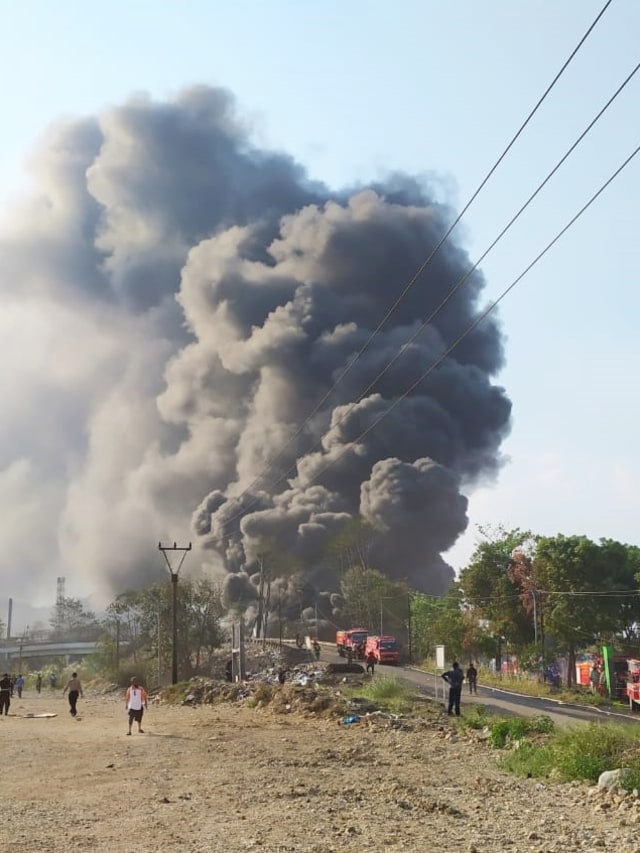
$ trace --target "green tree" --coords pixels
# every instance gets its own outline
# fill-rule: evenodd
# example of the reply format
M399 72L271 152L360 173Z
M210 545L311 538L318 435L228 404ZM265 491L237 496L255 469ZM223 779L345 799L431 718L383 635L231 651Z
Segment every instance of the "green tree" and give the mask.
M459 581L466 605L473 614L478 623L487 622L487 631L498 637L504 637L515 647L531 643L534 638L534 625L529 610L530 596L521 574L514 569L514 560L519 553L525 555L535 549L535 538L531 532L516 529L509 531L499 528L479 528L485 539L476 548L467 567L462 570Z
M381 626L384 634L402 637L406 634L408 615L407 607L408 595L408 587L404 582L391 580L382 572L359 565L345 571L341 580L340 587L343 599L342 616L344 623L350 627L358 626L366 628L371 634L380 634Z
M108 609L109 638L113 636L113 624L117 619L120 625L119 636L122 647L121 657L130 657L133 662L142 661L157 663L163 672L167 670L172 656L172 646L173 592L171 582L167 581L141 590L128 591L118 596ZM222 589L218 583L207 578L192 579L181 578L177 587L178 662L181 676L186 678L209 667L215 650L224 642L224 636L219 623L225 612L222 600Z
M638 617L637 597L628 594L636 591L635 570L638 564L638 550L607 539L598 544L583 536L559 536L539 538L535 560L537 575L546 590L545 618L549 632L554 634L568 654L568 682L573 683L576 649L628 632Z
M434 657L436 645L444 645L447 658L471 659L483 655L494 655L495 641L478 620L476 612L465 605L464 595L459 584L454 584L445 595L437 597L413 593L411 599L412 621L412 644L417 660Z

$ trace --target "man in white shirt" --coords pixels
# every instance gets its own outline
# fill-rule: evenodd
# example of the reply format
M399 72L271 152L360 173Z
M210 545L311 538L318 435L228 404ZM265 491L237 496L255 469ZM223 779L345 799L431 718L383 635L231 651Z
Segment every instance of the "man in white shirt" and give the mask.
M144 733L141 724L144 711L148 706L148 696L147 692L139 683L136 677L132 677L130 685L126 692L125 701L125 705L128 712L128 730L127 735L131 735L132 726L134 719L137 723L139 733Z

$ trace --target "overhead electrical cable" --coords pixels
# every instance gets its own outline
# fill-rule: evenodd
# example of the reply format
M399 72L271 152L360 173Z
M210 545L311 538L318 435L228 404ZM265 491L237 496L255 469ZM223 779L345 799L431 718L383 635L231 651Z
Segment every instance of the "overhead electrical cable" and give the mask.
M397 352L356 399L347 406L333 425L338 425L345 420L357 405L374 389L376 385L401 356L409 345L421 334L453 296L462 286L533 201L593 128L630 82L640 69L640 61L632 70L609 99L525 202L513 216L498 235L468 271L458 280L447 294L420 326L412 334ZM288 477L295 467L291 466L270 485L272 489ZM279 456L275 456L260 473L252 485L262 478L273 466ZM318 439L306 452L310 453L321 445L322 439ZM226 523L231 523L234 519L246 513L246 505L238 514L228 519ZM249 487L234 500L238 500L249 491Z
M495 247L539 194L597 123L640 69L640 61L601 109L525 202L513 216L498 235L468 271L458 280L432 312L405 342L395 355L376 376L358 398L350 406L338 421L344 419L355 406L370 393L378 382L401 356L409 345L416 339L435 318L443 308Z
M544 248L494 301L472 321L469 325L424 372L401 395L357 437L312 478L312 483L346 453L347 449L357 443L368 434L385 418L419 385L441 364L444 360L506 297L528 273L550 250L589 208L637 155L640 150L640 144L623 162L614 172Z
M346 453L350 446L355 445L365 437L404 400L407 396L431 374L444 360L498 305L551 249L618 176L640 151L639 145L556 235L498 297L494 302L490 303L420 376L398 397L393 401L385 411L380 415L347 446L311 479L312 483Z
M357 444L364 438L383 420L453 352L458 345L490 314L537 264L592 205L609 186L635 158L640 150L640 144L631 153L555 236L546 245L523 270L502 292L498 298L488 305L418 378L398 397L364 430L335 456L308 481L307 485L312 484L339 460L352 447ZM277 485L296 469L294 464L273 483L272 487ZM246 508L223 522L225 527L246 513Z
M407 294L411 290L493 175L530 122L605 13L613 0L607 1L572 51L510 141L453 222L410 279L365 342L337 377L333 384L316 404L303 421L278 452L265 465L250 483L237 495L229 496L229 500L238 502L255 487L305 429L308 424L324 405L339 385L366 351Z

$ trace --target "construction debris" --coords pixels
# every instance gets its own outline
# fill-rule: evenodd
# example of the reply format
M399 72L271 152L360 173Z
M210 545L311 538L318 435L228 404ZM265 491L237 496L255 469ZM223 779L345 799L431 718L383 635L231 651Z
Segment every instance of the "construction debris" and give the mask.
M434 719L428 722L422 717L417 718L384 712L368 698L345 695L344 688L365 685L363 668L357 664L347 665L324 664L309 659L303 654L292 660L291 649L269 649L251 649L247 659L247 678L231 684L225 678L223 661L217 678L194 678L186 685L182 704L191 707L222 702L242 703L249 707L280 715L295 714L306 717L320 717L334 719L344 726L357 724L372 730L394 729L400 731L415 731L432 727L438 714L434 713ZM169 701L176 701L173 689ZM163 701L161 692L158 700Z

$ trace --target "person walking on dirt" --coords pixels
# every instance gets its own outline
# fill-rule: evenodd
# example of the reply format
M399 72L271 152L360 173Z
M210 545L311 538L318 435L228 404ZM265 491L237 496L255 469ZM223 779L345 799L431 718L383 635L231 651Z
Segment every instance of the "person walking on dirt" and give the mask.
M76 672L73 672L63 691L63 696L68 693L68 700L70 708L70 714L75 718L77 714L77 702L79 697L83 697L83 692L80 680Z
M376 662L376 658L372 650L366 655L366 672L369 673L370 671L372 678L374 674L374 669Z
M38 672L36 679L36 689L39 695L41 693L42 685L42 674Z
M449 685L448 714L451 715L455 708L455 715L460 717L460 705L462 686L464 679L464 675L457 661L453 661L452 669L442 674L442 677Z
M0 715L4 714L5 716L9 713L11 694L11 680L8 673L5 673L0 681Z
M466 673L466 677L469 685L469 693L470 695L474 693L477 695L477 678L478 674L477 670L472 662L470 662Z
M147 692L139 683L137 677L132 677L130 685L126 692L125 703L128 713L128 730L127 735L131 735L132 725L135 719L137 723L139 733L144 733L141 725L144 711L148 706L148 696Z
M313 645L313 649L316 661L320 659L321 648L319 642L316 640L314 640Z

